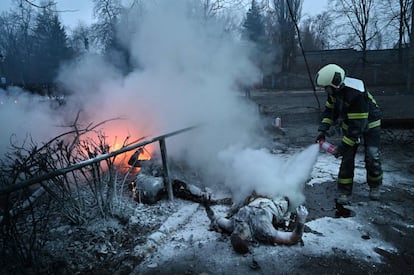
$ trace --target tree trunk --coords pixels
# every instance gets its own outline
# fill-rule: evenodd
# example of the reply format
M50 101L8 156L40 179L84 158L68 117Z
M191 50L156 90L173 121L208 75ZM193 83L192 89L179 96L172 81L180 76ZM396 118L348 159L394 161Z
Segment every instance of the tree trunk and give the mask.
M399 2L400 7L399 24L399 31L398 50L398 56L399 62L401 65L403 61L402 52L402 43L403 37L404 19L404 15L405 15L403 7L403 0L400 0Z
M410 40L409 59L408 63L407 82L407 92L410 93L414 93L414 44L413 40L414 34L414 2L413 0L411 7L411 29Z

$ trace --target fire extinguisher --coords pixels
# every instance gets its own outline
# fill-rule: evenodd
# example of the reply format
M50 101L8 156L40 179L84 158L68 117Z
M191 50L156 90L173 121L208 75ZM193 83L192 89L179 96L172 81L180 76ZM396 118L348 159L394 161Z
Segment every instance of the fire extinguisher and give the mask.
M322 148L326 151L331 154L334 154L335 153L337 148L336 147L336 146L324 140L319 140L319 144L321 148Z

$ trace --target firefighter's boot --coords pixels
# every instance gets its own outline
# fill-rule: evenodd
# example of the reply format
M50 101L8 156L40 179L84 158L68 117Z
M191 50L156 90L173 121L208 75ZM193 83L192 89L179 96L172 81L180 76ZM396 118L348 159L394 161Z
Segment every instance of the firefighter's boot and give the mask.
M338 204L345 205L349 205L351 203L350 196L350 195L342 193L342 194L339 195L336 201Z
M380 200L380 191L379 187L371 187L370 190L369 194L369 198L374 201L376 201Z

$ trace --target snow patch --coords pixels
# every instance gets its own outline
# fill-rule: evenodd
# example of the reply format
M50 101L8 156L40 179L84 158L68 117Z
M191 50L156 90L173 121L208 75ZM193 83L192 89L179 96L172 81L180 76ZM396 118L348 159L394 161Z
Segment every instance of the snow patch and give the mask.
M305 224L315 231L322 234L322 235L311 233L304 233L303 240L305 244L303 249L309 253L316 255L331 254L335 250L341 250L348 256L358 259L380 263L382 257L375 252L375 248L380 248L389 252L397 252L396 248L390 244L380 239L381 237L375 229L359 222L356 218L337 219L328 217L324 217L307 223ZM369 239L363 239L362 236L366 235L369 234Z
M171 234L182 227L183 225L188 223L189 218L194 214L199 206L199 204L193 203L181 206L178 211L173 214L160 226L159 230L153 233L147 238L147 242L143 245L139 245L134 248L134 254L143 256L144 257L148 256L148 254L153 253L157 250L159 246L163 245L163 243L170 239Z

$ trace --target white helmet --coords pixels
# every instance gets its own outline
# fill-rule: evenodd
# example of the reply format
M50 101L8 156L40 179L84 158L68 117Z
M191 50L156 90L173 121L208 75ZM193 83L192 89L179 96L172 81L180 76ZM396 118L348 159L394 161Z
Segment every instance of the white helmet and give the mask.
M320 87L323 87L330 86L334 88L340 88L344 81L345 77L345 71L339 66L335 64L328 64L321 68L316 75L316 85Z

